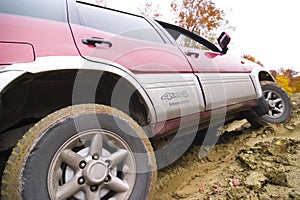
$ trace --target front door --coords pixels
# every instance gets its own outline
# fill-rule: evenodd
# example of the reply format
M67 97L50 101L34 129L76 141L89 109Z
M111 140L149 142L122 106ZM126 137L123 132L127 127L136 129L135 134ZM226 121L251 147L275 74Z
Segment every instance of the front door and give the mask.
M163 23L162 24L168 31L176 41L176 42L189 61L202 86L205 96L206 106L206 110L210 110L220 108L250 100L255 99L256 95L247 69L242 66L241 59L231 59L233 58L219 52L218 48L216 46L202 38L186 30L176 26Z

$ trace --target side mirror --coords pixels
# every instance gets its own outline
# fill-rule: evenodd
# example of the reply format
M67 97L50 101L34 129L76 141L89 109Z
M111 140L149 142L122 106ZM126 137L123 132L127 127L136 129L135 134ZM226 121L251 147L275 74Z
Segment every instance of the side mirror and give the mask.
M222 32L217 41L218 41L219 46L221 47L223 55L224 54L226 54L228 50L228 47L227 47L230 42L231 38L230 37L227 33L223 32Z

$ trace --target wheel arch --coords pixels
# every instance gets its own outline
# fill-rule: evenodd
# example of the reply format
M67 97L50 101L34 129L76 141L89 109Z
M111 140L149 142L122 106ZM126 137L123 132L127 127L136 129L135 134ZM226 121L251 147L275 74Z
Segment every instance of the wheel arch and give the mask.
M270 73L264 70L263 70L258 73L258 77L260 82L263 81L267 81L276 82L276 81Z
M17 135L15 140L19 139L18 131L13 131L30 124L34 124L42 118L58 109L72 105L87 103L94 103L107 105L119 109L132 117L140 126L145 127L155 119L155 113L151 101L146 93L134 77L121 69L109 66L103 69L87 68L88 69L72 68L61 68L22 73L3 88L0 94L0 122L0 133L8 132ZM75 85L81 87L78 91L86 92L86 88L93 87L95 90L94 99L91 99L91 95L85 99L82 94L79 98L73 96ZM93 82L90 78L94 79L100 82ZM130 99L124 100L124 95ZM118 87L117 91L114 87Z
M276 82L276 81L270 73L266 70L260 66L257 66L253 68L250 76L252 80L252 81L257 93L257 97L260 98L262 97L262 91L260 83L263 81L267 81Z

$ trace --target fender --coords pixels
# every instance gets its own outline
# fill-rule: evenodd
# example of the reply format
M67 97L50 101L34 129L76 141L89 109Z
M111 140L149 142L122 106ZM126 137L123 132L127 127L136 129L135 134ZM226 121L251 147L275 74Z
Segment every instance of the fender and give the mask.
M147 105L149 112L151 123L156 123L156 112L154 108L153 104L148 95L140 83L136 80L135 76L132 72L118 64L113 62L97 58L92 58L98 62L89 61L79 56L50 56L48 57L42 57L36 58L36 61L31 63L25 63L9 65L0 71L0 99L3 94L10 84L13 84L15 80L19 78L23 75L27 73L36 74L44 72L47 72L63 70L95 70L101 72L108 72L119 76L130 82L141 95Z
M268 80L269 81L276 82L276 81L269 72L262 67L258 65L255 65L252 69L250 76L254 85L255 89L257 93L258 98L261 98L263 95L260 83L262 81Z

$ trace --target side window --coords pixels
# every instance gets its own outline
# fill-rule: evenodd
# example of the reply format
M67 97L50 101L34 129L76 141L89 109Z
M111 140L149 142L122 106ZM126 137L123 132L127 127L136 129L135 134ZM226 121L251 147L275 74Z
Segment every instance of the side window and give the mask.
M171 35L175 40L178 45L184 47L194 48L198 49L207 50L209 49L203 45L195 40L176 30L167 28L166 29Z
M137 16L125 13L107 9L78 2L77 6L79 14L80 25L88 26L89 27L103 31L128 37L155 42L164 43L162 39L155 29L142 17Z
M65 8L65 1L61 0L52 0L48 1L34 0L0 0L0 13L6 13L16 15L26 16L40 18L51 20L60 21L66 21Z

